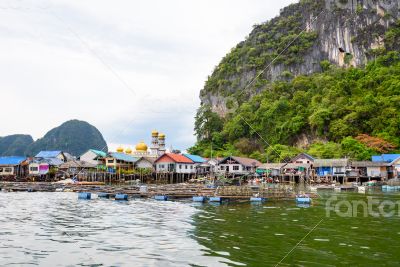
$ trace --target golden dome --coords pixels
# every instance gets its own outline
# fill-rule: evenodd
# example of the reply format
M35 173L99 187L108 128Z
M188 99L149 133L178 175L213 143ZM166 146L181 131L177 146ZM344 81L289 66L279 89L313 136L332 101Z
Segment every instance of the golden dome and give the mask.
M157 137L158 135L158 131L154 130L153 129L152 134L153 137Z
M161 133L157 136L160 137L158 138L165 139L166 135L165 137L165 134Z
M124 152L124 148L120 146L121 147L118 147L116 151L119 153L123 153Z
M135 148L137 152L138 151L144 152L148 150L148 146L142 141L141 142L137 144Z
M126 155L127 154L131 154L132 153L132 149L129 148L125 150Z

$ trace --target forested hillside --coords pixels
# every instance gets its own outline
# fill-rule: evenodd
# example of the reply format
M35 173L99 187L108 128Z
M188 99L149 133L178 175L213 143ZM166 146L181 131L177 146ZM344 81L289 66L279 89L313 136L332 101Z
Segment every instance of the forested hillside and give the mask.
M270 51L277 51L292 40L294 35L304 19L303 13L307 10L316 14L323 9L318 0L312 5L307 0L283 10L283 15L256 27L247 40L241 43L224 58L207 81L201 93L202 104L197 113L195 126L198 142L190 151L206 156L215 155L223 156L233 154L253 157L263 161L268 160L276 161L290 157L301 151L305 151L317 157L349 157L360 160L369 158L372 154L396 151L400 145L400 55L398 49L400 41L400 23L394 19L393 14L378 12L378 17L369 10L361 7L357 12L361 17L370 14L370 19L366 25L362 25L364 20L354 17L354 21L360 23L350 40L343 41L343 56L338 48L338 61L325 53L317 52L312 49L324 49L317 45L323 33L325 39L335 39L338 31L319 32L317 28L302 35L279 59L272 71L268 68L251 86L247 86L259 69L267 65L276 54ZM310 56L320 60L307 69ZM376 38L380 40L378 45L371 39ZM349 11L340 11L339 17ZM335 15L330 15L330 21L334 20ZM243 56L243 46L247 52Z

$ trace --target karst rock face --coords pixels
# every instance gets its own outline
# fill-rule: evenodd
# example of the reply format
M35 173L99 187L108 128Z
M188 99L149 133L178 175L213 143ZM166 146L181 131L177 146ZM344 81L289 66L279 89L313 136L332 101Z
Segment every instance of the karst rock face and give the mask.
M243 99L247 99L265 89L270 81L286 80L299 75L305 75L322 71L324 61L343 67L360 67L365 65L369 60L373 60L378 50L388 45L399 46L397 43L385 44L385 32L395 24L399 17L399 7L396 1L389 5L385 1L361 0L345 0L314 0L312 1L302 1L282 9L279 16L265 23L256 25L245 41L241 42L226 55L210 76L200 94L202 106L207 105L222 117ZM247 85L264 69L266 70L249 86ZM246 94L241 94L245 88ZM400 47L391 47L393 50Z

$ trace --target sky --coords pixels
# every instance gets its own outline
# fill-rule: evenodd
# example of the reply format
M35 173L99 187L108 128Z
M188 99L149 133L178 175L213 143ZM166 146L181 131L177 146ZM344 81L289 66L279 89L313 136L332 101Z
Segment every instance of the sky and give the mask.
M15 134L30 134L35 139L43 137L46 132L68 120L77 119L89 122L101 131L111 150L120 145L132 147L140 141L150 142L150 132L155 129L166 134L167 148L186 150L195 143L194 129L194 117L200 104L199 94L207 78L222 58L251 32L253 25L264 22L278 15L281 9L296 0L151 0L147 1L131 0L115 0L111 1L95 0L0 0L0 111L0 136Z

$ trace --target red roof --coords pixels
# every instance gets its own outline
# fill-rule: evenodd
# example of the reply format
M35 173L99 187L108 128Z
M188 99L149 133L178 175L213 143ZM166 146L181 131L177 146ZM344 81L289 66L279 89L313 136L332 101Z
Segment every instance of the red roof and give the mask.
M194 162L186 157L180 154L171 153L167 153L159 157L156 161L157 162L161 161L163 158L167 157L169 158L176 163L184 163L193 164Z

